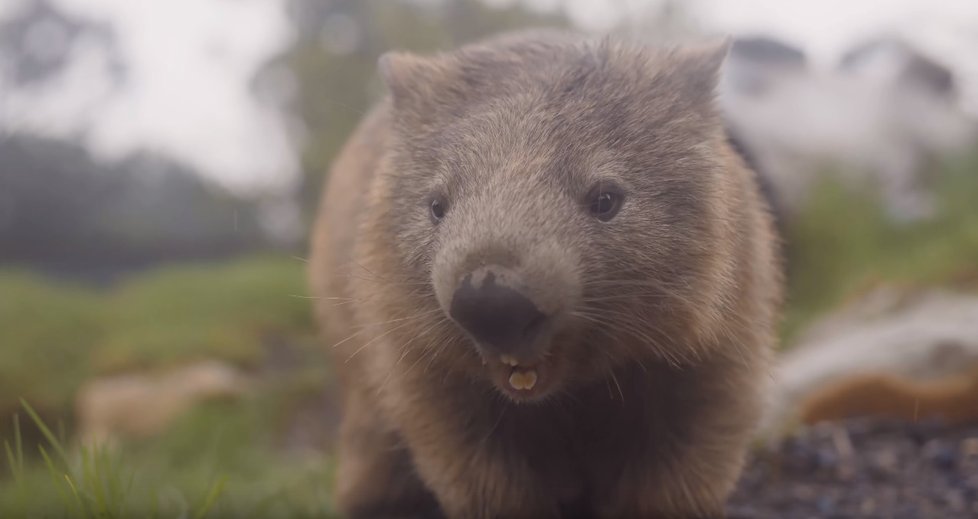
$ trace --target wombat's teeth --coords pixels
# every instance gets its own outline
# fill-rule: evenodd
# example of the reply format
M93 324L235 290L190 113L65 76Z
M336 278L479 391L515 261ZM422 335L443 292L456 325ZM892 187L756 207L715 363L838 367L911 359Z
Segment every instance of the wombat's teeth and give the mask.
M502 363L512 367L516 367L519 363L516 358L512 356L507 354L503 354L500 358Z
M526 371L514 370L509 377L509 382L512 387L517 390L530 390L535 386L537 379L537 374L535 370L531 369Z

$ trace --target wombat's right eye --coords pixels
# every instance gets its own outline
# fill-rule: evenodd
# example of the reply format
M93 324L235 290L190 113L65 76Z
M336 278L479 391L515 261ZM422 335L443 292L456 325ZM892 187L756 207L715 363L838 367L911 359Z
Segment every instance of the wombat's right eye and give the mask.
M610 185L603 185L599 184L592 189L588 196L588 208L591 214L599 220L606 222L612 219L618 212L621 207L623 197L620 191L617 187Z
M429 208L430 210L430 215L434 223L438 223L444 216L447 210L447 203L441 196L437 196L431 199Z

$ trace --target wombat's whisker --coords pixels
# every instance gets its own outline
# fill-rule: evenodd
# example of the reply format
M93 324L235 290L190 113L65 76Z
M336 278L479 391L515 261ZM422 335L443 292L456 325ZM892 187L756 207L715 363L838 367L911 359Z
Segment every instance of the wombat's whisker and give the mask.
M407 316L392 319L385 321L370 323L360 326L364 329L404 321L417 319L428 316L435 313L441 312L441 308L434 308L428 310Z
M346 279L353 279L371 282L383 283L392 286L430 286L430 282L424 281L413 282L395 281L379 275L369 269L361 263L355 260L351 260L343 266L339 268L335 274L338 277ZM354 265L364 272L357 273L350 267Z
M660 346L664 344L668 345L674 342L663 330L648 323L644 323L648 328L640 328L629 319L623 319L621 314L597 308L589 308L585 310L573 310L570 314L591 321L600 326L598 330L611 329L620 330L638 339L644 344L652 348L674 365L680 365L689 359L674 352L672 348ZM648 334L653 333L661 336L662 340L656 340Z
M478 443L478 450L483 450L486 444L489 439L499 426L509 406L505 405L501 405L499 415L493 424L487 431L483 437Z
M582 303L596 303L614 301L618 301L634 299L669 299L673 297L667 294L655 293L624 293L615 295L596 297L584 297L581 299Z
M427 373L428 370L432 365L440 352L441 353L448 341L443 341L437 348L433 347L425 350L425 354L429 357L429 359L423 371Z
M376 342L382 338L387 336L397 330L413 324L412 319L407 322L402 323L397 326L386 331L380 335L374 337L365 343L352 353L346 361L347 363L351 360L368 346ZM414 318L421 317L419 316L414 316Z
M689 304L694 303L685 296L679 293L672 287L666 284L645 280L599 280L586 283L583 286L585 293L599 289L604 290L614 290L616 294L622 289L650 288L663 294Z
M412 282L394 281L379 275L369 269L356 260L350 260L354 263L371 277L357 277L351 272L346 275L349 277L359 279L366 281L376 281L391 285L392 286L430 286L430 282L426 281Z
M409 321L421 318L441 310L439 309L434 309L429 311L406 317L393 319L386 321L366 324L359 327L358 331L335 343L331 346L331 350L366 332L375 327L394 323L396 322Z
M616 359L606 350L602 350L608 358L610 362L607 371L611 379L614 383L617 388L619 394L623 403L624 403L625 399L624 393L615 373L614 368L615 368L614 364Z
M383 284L389 286L430 286L430 283L426 282L399 282L376 277L372 277L350 273L340 276L347 279L355 279L375 283Z
M424 360L430 355L430 351L434 349L434 347L424 349L422 352L422 354L417 357L413 363L406 368L406 373L410 373ZM441 347L449 342L449 340L445 340L440 342Z
M328 300L351 301L356 301L357 299L349 297L339 297L317 296L304 295L292 294L288 294L289 297L300 299L317 300Z
M410 352L409 347L415 340L428 334L432 330L439 326L449 322L447 318L442 317L413 337L400 347L400 354L397 360L385 376L384 380L380 386L379 390L386 386L393 372L407 355Z
M613 382L617 388L622 401L623 402L625 401L625 397L620 384L615 373L613 369L609 369L609 373Z

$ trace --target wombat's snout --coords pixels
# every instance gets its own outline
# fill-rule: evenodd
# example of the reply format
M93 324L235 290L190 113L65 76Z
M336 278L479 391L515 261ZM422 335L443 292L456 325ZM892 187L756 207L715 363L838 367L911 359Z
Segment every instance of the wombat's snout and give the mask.
M524 292L525 288L516 274L510 270L499 266L483 266L465 276L454 292L450 307L450 315L480 346L498 354L507 354L523 357L532 355L534 341L548 318Z

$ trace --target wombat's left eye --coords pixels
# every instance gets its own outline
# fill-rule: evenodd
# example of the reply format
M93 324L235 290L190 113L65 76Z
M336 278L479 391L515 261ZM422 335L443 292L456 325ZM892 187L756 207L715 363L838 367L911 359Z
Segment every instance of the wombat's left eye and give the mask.
M447 201L443 197L437 196L431 199L429 207L430 215L433 222L437 223L444 217L447 210Z
M616 188L609 186L598 186L589 193L589 210L592 215L598 219L605 222L610 220L619 212L623 198L622 194Z

